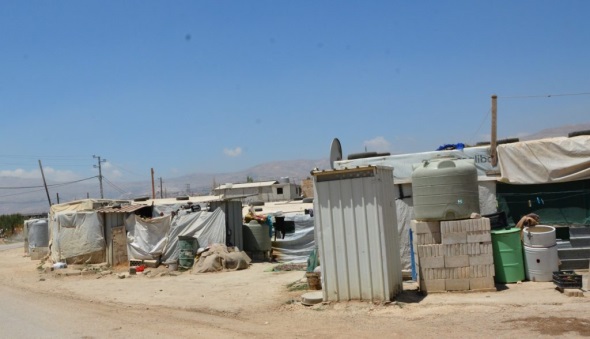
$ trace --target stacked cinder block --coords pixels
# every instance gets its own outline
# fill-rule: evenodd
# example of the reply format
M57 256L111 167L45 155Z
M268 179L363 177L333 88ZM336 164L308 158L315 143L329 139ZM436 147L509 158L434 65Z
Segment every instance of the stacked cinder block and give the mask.
M413 220L411 225L414 236L413 243L413 249L419 278L420 290L426 293L431 292L476 290L490 290L495 288L494 281L494 267L489 218L470 219L447 221L419 221Z

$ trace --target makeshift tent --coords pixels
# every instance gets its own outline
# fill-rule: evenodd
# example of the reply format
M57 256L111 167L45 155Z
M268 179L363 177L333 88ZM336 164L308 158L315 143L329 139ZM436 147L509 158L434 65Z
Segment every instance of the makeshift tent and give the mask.
M554 138L504 144L497 146L499 167L491 167L490 146L471 147L460 150L448 150L337 161L334 166L338 169L367 165L379 165L393 167L394 183L400 240L400 251L403 267L408 269L410 265L409 230L410 221L414 218L411 184L411 175L415 165L424 161L444 157L454 157L460 159L473 159L478 172L480 214L491 214L501 210L507 212L513 221L517 222L521 216L533 212L539 214L544 221L553 224L581 224L590 225L590 135L567 138Z
M163 252L166 242L166 236L170 228L170 216L148 219L144 219L135 215L129 215L125 222L125 226L127 231L127 242L128 258L131 260L153 260L158 259Z
M163 252L161 261L166 264L175 263L178 259L179 255L178 240L178 236L189 236L197 239L200 247L206 247L213 244L225 244L226 238L225 214L222 208L218 208L212 212L204 211L179 215L173 219L170 229L166 237L166 245Z
M590 179L590 136L579 136L570 138L555 138L501 145L497 147L500 168L502 176L500 180L507 183L518 184L536 184L577 181Z
M510 220L515 223L525 214L534 213L539 215L543 223L554 225L590 225L590 136L584 135L568 138L563 137L529 141L498 146L499 163L501 171L501 177L497 187L499 208L507 213Z
M491 159L489 153L489 146L479 147L418 153L356 159L352 160L344 160L335 162L335 169L351 168L368 165L393 167L394 185L394 192L396 200L397 225L400 238L400 256L403 269L410 269L411 265L410 258L410 252L409 233L411 220L415 218L413 207L411 176L414 168L424 161L446 157L451 157L461 159L473 159L478 173L478 186L480 201L480 214L490 214L496 212L495 177L488 177L487 173L492 172L496 169L491 166Z
M99 263L104 261L105 251L106 246L104 236L102 215L94 211L76 211L74 212L59 212L54 214L51 233L52 240L51 253L51 257L54 262L64 261L67 263Z
M272 254L276 259L277 261L299 263L308 261L309 256L315 247L314 228L314 218L309 215L301 214L285 215L285 221L293 221L295 226L294 232L290 233L286 233L284 238L277 237L276 241L272 241Z

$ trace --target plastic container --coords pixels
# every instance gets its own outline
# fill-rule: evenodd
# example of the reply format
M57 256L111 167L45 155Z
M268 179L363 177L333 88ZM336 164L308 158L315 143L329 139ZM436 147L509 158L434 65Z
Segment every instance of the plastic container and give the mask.
M186 269L190 269L194 264L195 253L195 249L199 247L197 239L193 237L187 236L179 236L178 244L180 252L179 253L179 267Z
M441 158L423 162L412 172L412 185L415 219L424 221L451 220L469 218L472 213L479 213L479 193L476 167L473 160L467 159Z
M557 245L549 247L536 247L524 246L525 268L526 278L531 281L538 282L551 282L553 279L553 272L558 271L559 269L559 263Z
M522 244L520 238L520 228L512 228L510 229L492 230L491 233L495 272L495 281L501 283L512 283L525 280L525 274Z
M525 246L534 247L550 247L556 245L556 230L553 226L540 225L530 227L525 227L523 230L522 238Z
M271 250L271 239L269 233L270 228L266 223L262 224L254 220L249 223L244 225L243 226L243 245L245 251L254 251L256 252L261 251L263 252Z

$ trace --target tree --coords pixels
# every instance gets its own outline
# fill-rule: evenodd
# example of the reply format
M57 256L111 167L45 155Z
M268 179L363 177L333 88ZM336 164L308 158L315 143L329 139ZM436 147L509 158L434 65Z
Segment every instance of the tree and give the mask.
M253 183L254 181L253 177L249 176L247 176L246 181L248 183Z
M9 229L11 230L11 234L15 234L15 228L19 226L23 226L25 218L22 215L18 214L13 214L9 215L1 215L0 218L0 228L4 230L5 232Z

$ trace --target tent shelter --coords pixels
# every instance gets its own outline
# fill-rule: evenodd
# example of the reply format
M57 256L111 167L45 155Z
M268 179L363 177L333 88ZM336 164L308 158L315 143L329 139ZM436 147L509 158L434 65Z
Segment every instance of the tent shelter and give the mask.
M491 167L490 146L468 147L469 148L346 160L335 162L335 168L340 169L366 165L378 165L394 167L394 192L396 196L396 206L402 265L407 270L410 266L409 227L414 216L411 181L411 176L414 166L424 161L444 157L454 157L460 159L473 159L478 172L480 214L491 214L500 210L505 212L515 224L524 214L535 213L541 216L542 222L552 224L590 226L590 136L578 136L570 138L555 138L503 144L497 147L499 163L499 167Z
M102 200L90 199L85 199L66 203L53 205L50 209L49 218L49 237L50 257L55 262L78 263L101 263L106 261L106 242L104 222L104 214L97 211L107 206L111 206L128 204L128 201L101 199Z

